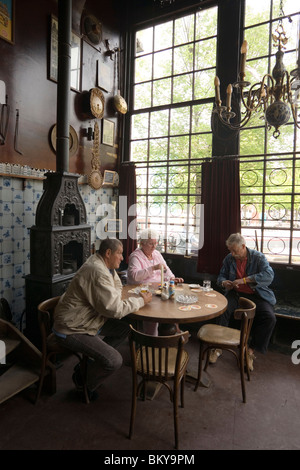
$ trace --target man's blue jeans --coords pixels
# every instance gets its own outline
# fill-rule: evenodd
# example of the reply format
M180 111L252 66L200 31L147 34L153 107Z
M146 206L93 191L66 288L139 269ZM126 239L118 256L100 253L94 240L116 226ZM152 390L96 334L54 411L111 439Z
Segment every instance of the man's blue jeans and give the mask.
M120 368L123 362L122 356L116 349L127 337L130 329L128 323L115 319L108 319L105 323L98 335L94 336L83 334L75 334L67 335L65 339L57 336L57 341L70 350L76 352L86 354L89 358L87 366L87 386L90 391L96 390L99 386L107 377Z

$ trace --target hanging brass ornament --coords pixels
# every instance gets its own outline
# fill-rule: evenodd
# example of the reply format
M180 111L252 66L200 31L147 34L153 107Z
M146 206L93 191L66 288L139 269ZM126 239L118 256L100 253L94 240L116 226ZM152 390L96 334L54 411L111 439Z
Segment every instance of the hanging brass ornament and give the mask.
M89 175L88 180L88 184L94 189L98 189L102 186L103 182L103 177L100 171L100 167L101 163L100 160L99 137L99 127L97 122L95 122L94 131L94 141L92 154L91 165L92 169Z

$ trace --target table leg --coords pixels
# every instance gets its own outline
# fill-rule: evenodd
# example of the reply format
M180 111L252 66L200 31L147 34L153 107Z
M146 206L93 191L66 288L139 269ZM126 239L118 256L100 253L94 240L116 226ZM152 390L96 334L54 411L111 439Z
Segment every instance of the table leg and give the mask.
M159 325L159 334L162 335L167 336L172 335L177 333L177 329L175 325L173 324L163 324L163 323ZM199 385L208 388L211 386L211 381L208 377L205 371L202 371L201 378ZM186 380L187 382L195 384L197 379L197 373L193 371L187 371L186 376ZM157 396L156 392L153 397L149 399L153 399L156 394ZM151 384L154 385L156 384Z
M158 382L148 382L146 389L146 396L145 398L149 400L153 400L156 398L160 391L162 387L162 384ZM141 398L143 398L142 395Z
M204 371L202 371L201 375L201 379L199 385L200 386L207 388L209 388L211 385L211 381L208 377L206 372ZM191 383L195 385L197 379L197 375L195 372L186 370L188 371L186 373L186 378L185 380L189 383Z

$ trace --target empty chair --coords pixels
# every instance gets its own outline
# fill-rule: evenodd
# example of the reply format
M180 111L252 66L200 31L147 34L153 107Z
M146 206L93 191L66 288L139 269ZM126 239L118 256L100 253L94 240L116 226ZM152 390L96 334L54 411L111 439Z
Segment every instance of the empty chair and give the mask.
M61 344L56 341L56 335L52 332L53 320L53 315L57 304L61 296L57 296L46 300L42 302L38 305L38 317L42 342L42 361L39 385L36 398L36 402L39 399L45 378L46 372L49 372L51 377L51 389L54 394L56 390L56 370L51 360L55 360L56 355L74 355L79 359L81 374L83 378L83 390L86 403L89 404L88 389L87 391L86 380L87 356L79 354L62 347Z
M188 331L179 334L168 336L150 336L137 331L130 325L131 331L129 339L131 355L132 375L132 400L129 437L132 437L136 411L136 406L137 396L142 389L145 400L147 382L159 382L169 389L170 399L173 403L173 412L175 439L175 448L178 449L178 404L179 392L181 397L181 406L184 407L184 384L186 369L189 357L187 352L183 348L184 343L188 338ZM142 378L138 385L138 377ZM178 391L181 384L181 393Z
M240 372L242 390L243 402L246 403L245 376L245 368L247 376L250 381L250 372L248 362L248 341L256 309L255 303L248 299L240 297L239 302L239 308L234 311L234 318L241 321L240 330L213 324L208 324L204 325L199 329L197 337L199 338L200 342L198 373L196 384L194 390L196 391L199 385L201 379L202 363L203 358L206 352L206 361L204 369L206 371L209 361L209 353L211 349L224 349L230 351L236 356Z

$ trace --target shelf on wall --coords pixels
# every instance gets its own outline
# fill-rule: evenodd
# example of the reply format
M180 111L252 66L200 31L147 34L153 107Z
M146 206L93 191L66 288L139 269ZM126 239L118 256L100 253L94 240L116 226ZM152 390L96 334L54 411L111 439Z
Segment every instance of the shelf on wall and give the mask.
M39 176L29 175L25 175L9 173L0 173L0 176L12 178L16 178L26 180L38 180L42 181L46 179L46 178L44 175L43 177ZM83 182L78 181L78 184L81 185L86 185L88 184L87 181L81 181ZM23 190L25 187L25 180L23 183Z

